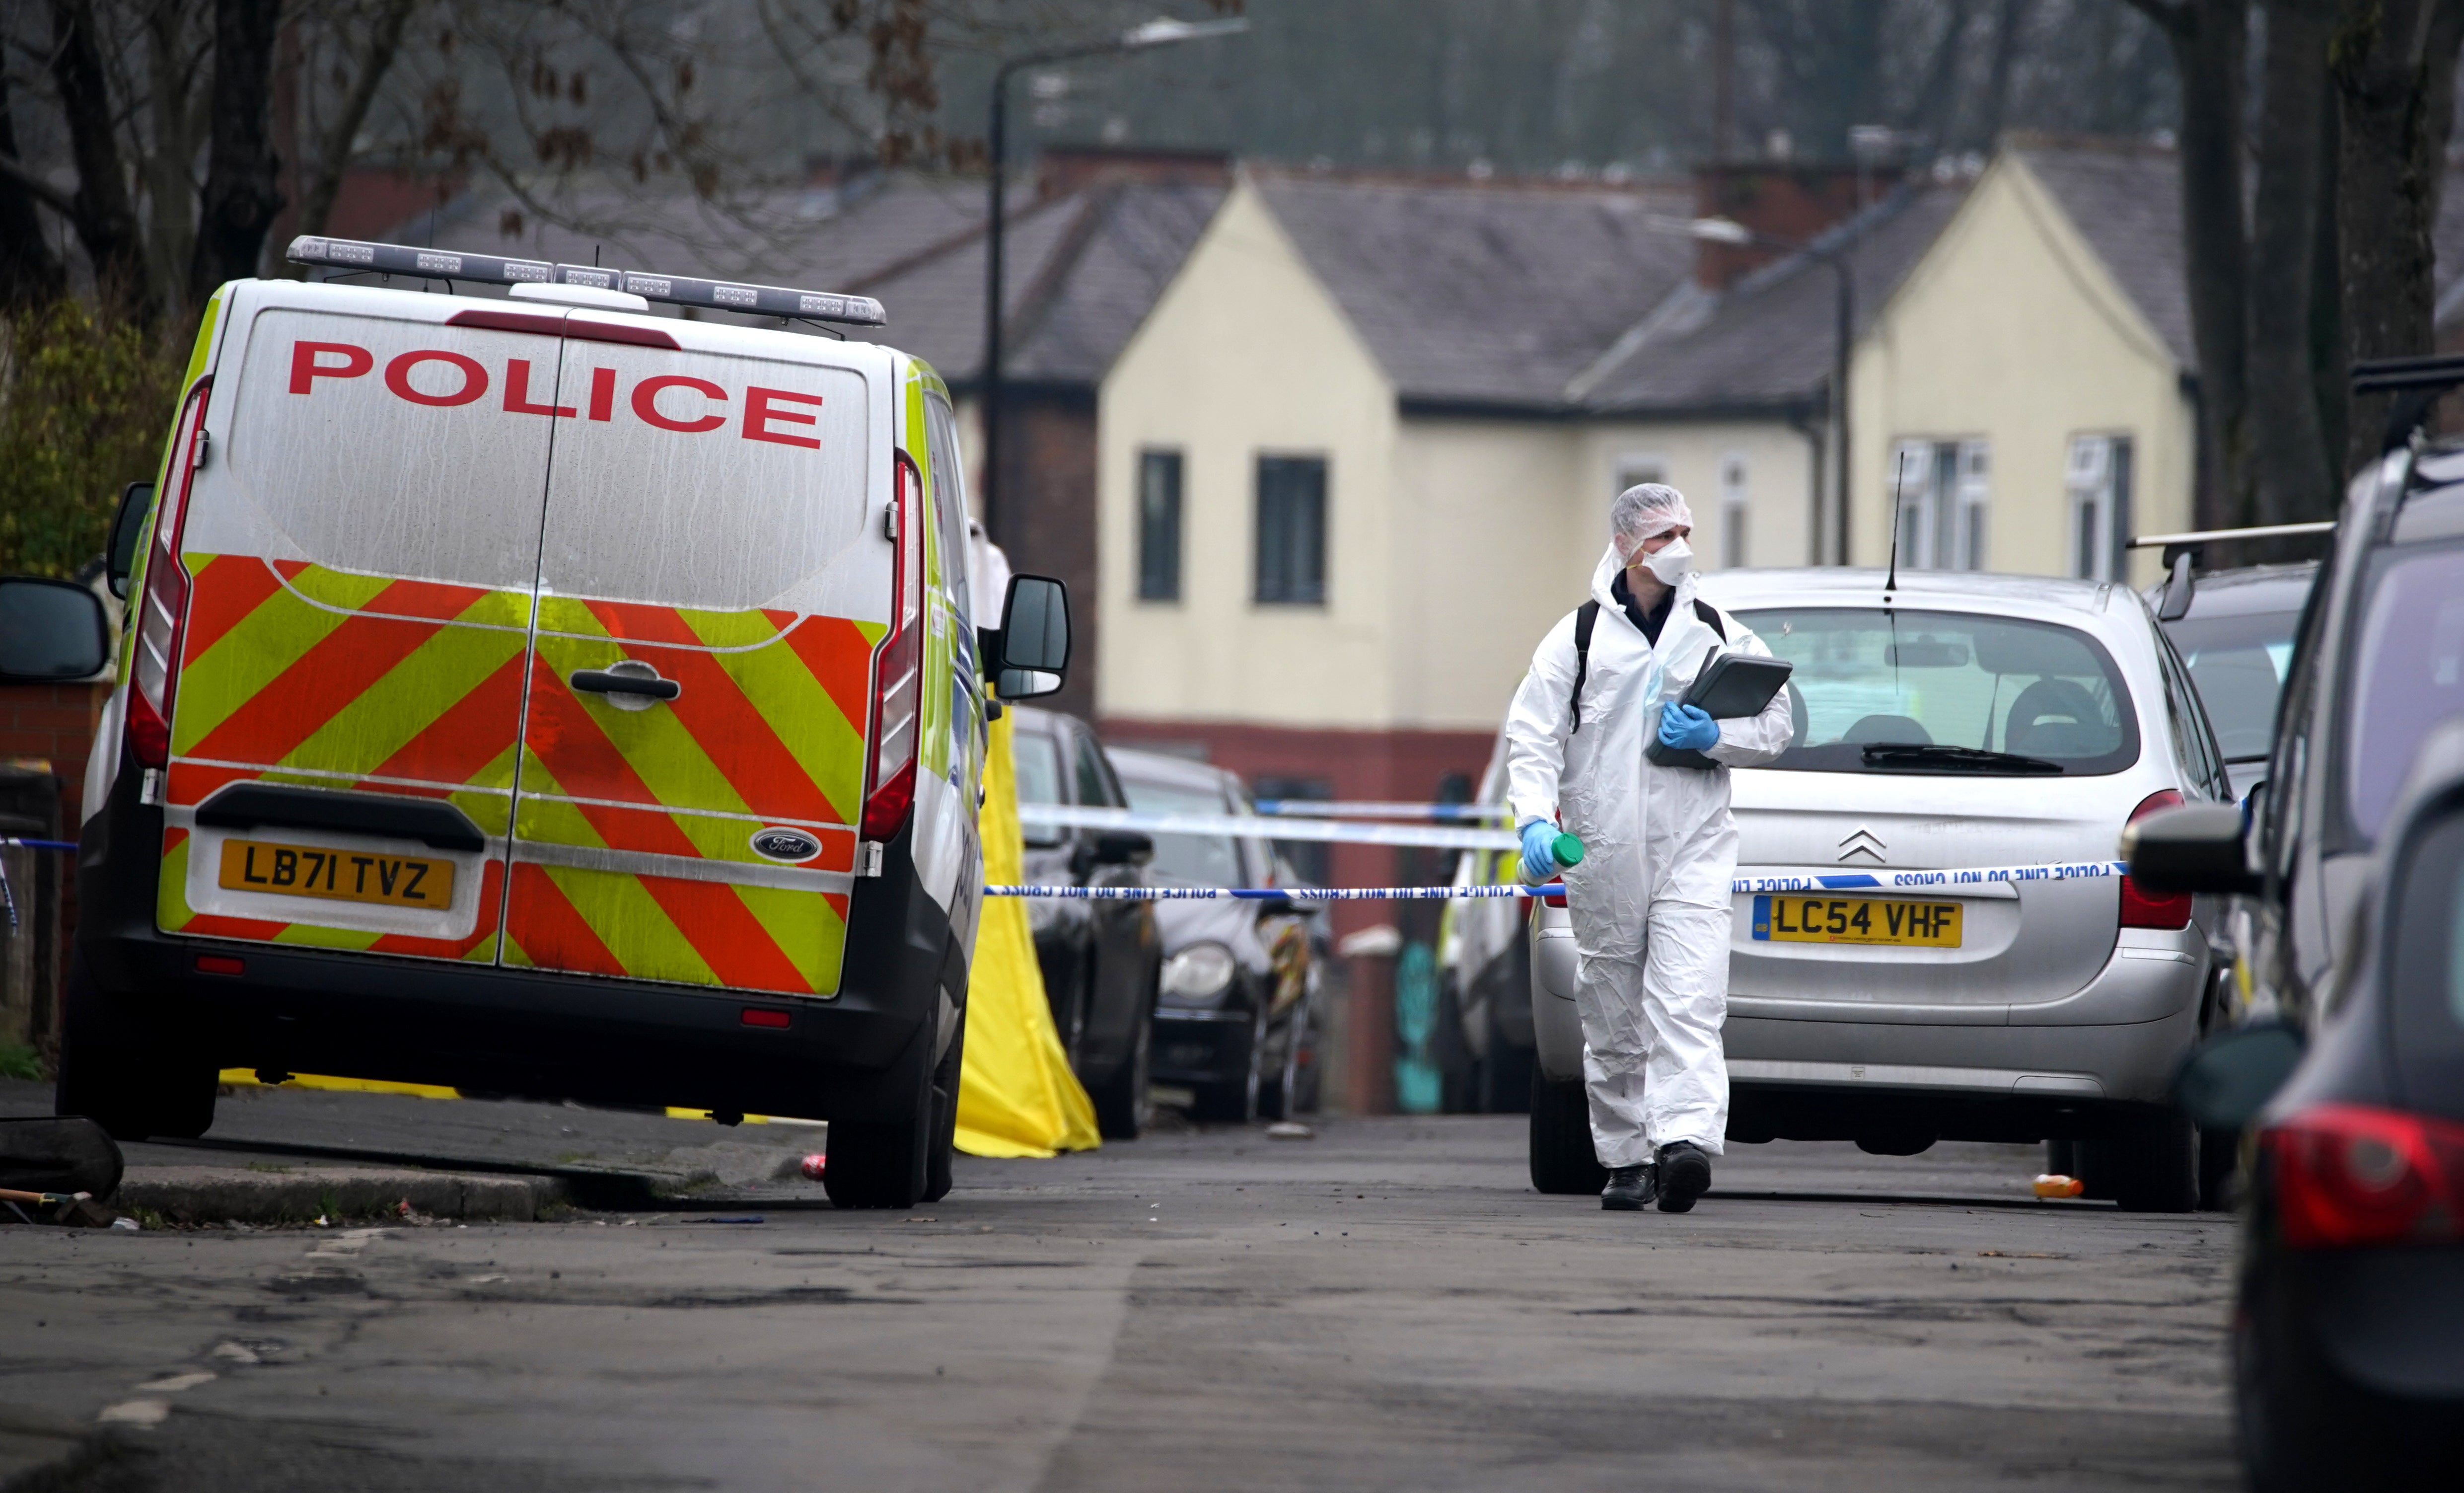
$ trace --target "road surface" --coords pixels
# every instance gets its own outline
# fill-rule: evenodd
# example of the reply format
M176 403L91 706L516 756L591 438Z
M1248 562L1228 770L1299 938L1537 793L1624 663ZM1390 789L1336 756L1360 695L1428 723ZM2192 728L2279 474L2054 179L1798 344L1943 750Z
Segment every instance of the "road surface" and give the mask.
M309 1164L283 1145L546 1163L662 1165L703 1176L693 1206L523 1224L116 1232L0 1228L0 1430L106 1426L41 1486L75 1490L852 1489L1719 1489L2227 1488L2234 1485L2221 1377L2230 1219L2122 1215L2101 1204L2033 1202L2030 1149L1947 1144L1919 1158L1870 1158L1842 1144L1736 1147L1693 1215L1618 1214L1529 1191L1520 1117L1323 1119L1309 1141L1188 1128L1052 1162L962 1161L951 1197L907 1213L833 1213L808 1183L768 1180L814 1133L506 1103L280 1092L227 1100L215 1135L266 1146L257 1166ZM144 1146L131 1159L231 1162L235 1153ZM31 1086L0 1086L0 1111L33 1108Z

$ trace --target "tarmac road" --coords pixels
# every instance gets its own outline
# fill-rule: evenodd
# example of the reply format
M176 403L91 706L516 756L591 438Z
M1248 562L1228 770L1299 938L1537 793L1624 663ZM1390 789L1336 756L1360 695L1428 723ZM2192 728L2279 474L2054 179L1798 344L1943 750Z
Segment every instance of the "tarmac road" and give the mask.
M1182 1131L1050 1162L961 1161L957 1192L911 1214L832 1213L806 1184L750 1182L679 1212L591 1214L541 1224L130 1233L0 1228L0 1437L109 1425L29 1486L69 1490L785 1489L1717 1489L2231 1488L2221 1370L2230 1219L2121 1215L2102 1205L2030 1201L2028 1148L1945 1145L1917 1159L1869 1158L1843 1145L1738 1147L1693 1215L1617 1215L1528 1189L1520 1118L1320 1120L1314 1141L1270 1142L1259 1130ZM812 1135L556 1108L286 1092L227 1102L217 1132L448 1155L492 1143L509 1158L587 1153L758 1178ZM33 1096L5 1086L0 1109L22 1111Z

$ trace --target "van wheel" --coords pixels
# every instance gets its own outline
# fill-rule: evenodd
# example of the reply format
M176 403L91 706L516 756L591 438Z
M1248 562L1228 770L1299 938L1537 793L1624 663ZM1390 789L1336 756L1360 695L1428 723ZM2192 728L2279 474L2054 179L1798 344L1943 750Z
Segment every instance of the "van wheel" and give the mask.
M1552 1081L1535 1072L1531 1087L1529 1124L1530 1178L1535 1189L1546 1195L1597 1194L1607 1183L1607 1170L1597 1161L1590 1130L1586 1090L1581 1080Z
M2130 1116L2105 1135L2080 1143L2090 1192L2107 1188L2122 1210L2135 1212L2184 1213L2194 1211L2198 1201L2197 1132L2188 1117L2170 1109L2150 1109Z
M825 1187L833 1206L843 1209L911 1207L922 1199L927 1187L932 1143L943 1136L935 1104L935 1084L928 1074L919 1085L906 1115L891 1121L832 1119L825 1141Z
M55 1113L92 1118L118 1141L135 1142L156 1135L190 1139L204 1134L213 1122L219 1072L202 1061L182 1063L130 1031L127 1017L95 982L82 954L72 952L66 983L61 1042L55 1097Z
M961 1007L959 1028L935 1072L933 1083L931 1145L922 1201L935 1202L947 1196L953 1185L953 1157L955 1130L962 1068L965 1035L964 1013Z
M1153 1029L1152 1000L1141 1005L1128 1053L1111 1077L1089 1091L1101 1137L1108 1139L1130 1140L1137 1139L1152 1118L1151 1086Z

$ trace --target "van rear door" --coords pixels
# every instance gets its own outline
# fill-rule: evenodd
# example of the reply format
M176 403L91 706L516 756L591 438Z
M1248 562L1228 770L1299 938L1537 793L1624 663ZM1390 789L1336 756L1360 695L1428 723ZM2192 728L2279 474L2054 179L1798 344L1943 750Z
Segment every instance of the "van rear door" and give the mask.
M540 551L539 607L516 811L505 961L544 969L805 995L837 991L863 793L872 648L886 632L891 550L880 529L888 490L888 400L873 398L868 369L889 363L877 349L815 342L810 362L781 335L671 319L585 313L570 322L556 399L571 411L558 419ZM627 339L577 333L583 320L626 328Z
M231 324L207 394L207 445L183 511L168 482L162 538L191 578L176 651L158 922L165 932L479 961L495 961L552 421L545 414L561 347L552 317L542 332L451 324L468 300L387 290L259 281L226 291Z

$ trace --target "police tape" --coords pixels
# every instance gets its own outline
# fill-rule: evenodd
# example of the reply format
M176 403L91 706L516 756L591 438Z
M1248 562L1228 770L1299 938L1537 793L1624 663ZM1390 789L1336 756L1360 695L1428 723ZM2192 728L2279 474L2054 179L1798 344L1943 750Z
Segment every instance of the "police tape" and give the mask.
M1260 816L1334 819L1423 819L1450 822L1483 823L1508 820L1512 813L1505 804L1456 803L1380 801L1333 801L1292 799L1260 799L1251 805Z
M0 866L0 913L5 913L7 930L12 936L20 928L20 918L13 892L4 866ZM0 837L0 846L72 852L78 848L75 843L41 839L30 839L15 837Z
M1078 900L1163 902L1187 900L1397 901L1539 897L1555 903L1565 896L1562 882L1539 887L1509 885L1379 888L1337 888L1080 887L1076 886L989 885L983 889L986 896ZM1993 884L2114 878L2127 873L2127 864L2119 860L1992 867L1892 870L1737 877L1731 883L1732 894L1855 890L1920 891Z
M1519 847L1519 838L1510 830L1393 824L1215 813L1148 812L1127 809L1022 801L1018 806L1022 823L1067 828L1126 829L1157 834L1184 834L1458 849L1509 850Z

